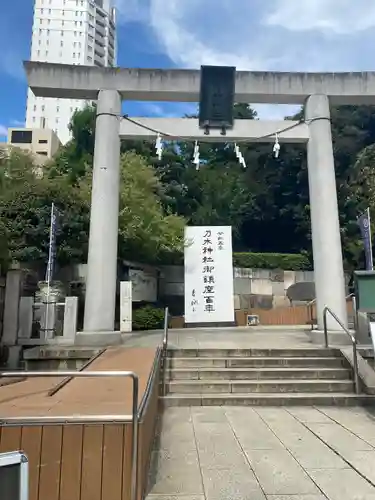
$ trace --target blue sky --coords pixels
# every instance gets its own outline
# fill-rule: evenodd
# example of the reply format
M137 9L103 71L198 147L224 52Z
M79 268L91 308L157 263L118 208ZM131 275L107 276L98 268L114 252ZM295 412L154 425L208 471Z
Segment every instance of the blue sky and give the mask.
M118 20L119 66L159 68L187 67L198 68L203 64L235 65L238 69L288 71L358 71L375 70L375 0L114 0L118 10ZM21 62L29 57L33 4L34 0L13 0L9 2L3 1L0 23L0 140L4 137L7 126L19 126L24 121L27 86ZM126 112L133 116L182 116L185 112L194 112L194 106L186 104L160 103L127 103ZM287 107L261 105L257 108L262 118L279 118L291 111Z

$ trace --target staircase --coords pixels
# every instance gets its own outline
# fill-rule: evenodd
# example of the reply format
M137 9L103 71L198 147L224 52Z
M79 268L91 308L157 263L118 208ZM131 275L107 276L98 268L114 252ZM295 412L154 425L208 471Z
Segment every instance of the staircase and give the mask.
M338 349L309 348L309 349L193 349L169 350L166 362L166 393L162 400L164 407L177 406L195 406L252 405L256 406L305 405L355 405L366 401L368 396L354 394L352 370L349 364Z

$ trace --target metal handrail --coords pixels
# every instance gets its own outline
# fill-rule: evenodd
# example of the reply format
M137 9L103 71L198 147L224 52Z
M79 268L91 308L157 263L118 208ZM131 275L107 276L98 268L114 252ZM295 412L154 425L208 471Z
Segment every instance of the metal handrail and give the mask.
M168 344L168 337L169 331L168 327L169 319L169 310L168 305L165 309L164 323L163 340L163 349L166 349Z
M312 331L314 327L313 318L312 308L313 306L316 302L316 298L306 304L307 309L309 317L309 320L311 324L311 329Z
M169 310L168 305L165 309L164 324L163 336L162 347L162 396L166 396L166 375L167 353L168 348L169 330Z
M349 337L352 343L353 351L353 360L354 382L354 389L356 394L359 394L360 390L358 365L357 346L356 337L349 331L335 313L326 305L323 310L323 321L325 341L325 347L328 348L329 346L328 336L327 319L327 314L329 313L342 329Z
M60 377L84 378L93 377L128 377L132 378L133 384L132 411L133 430L132 433L132 466L131 489L131 500L137 500L138 466L138 404L139 378L134 372L128 371L85 371L81 372L73 371L14 371L12 372L0 372L0 378L12 378L21 376L27 378ZM38 417L38 420L42 420L44 417Z
M309 319L311 323L311 328L313 331L314 326L313 321L312 306L316 303L317 299L315 298L308 303L307 302L306 307L309 312ZM345 297L345 301L346 301L350 298L352 298L353 304L354 320L355 326L356 324L356 302L355 295L356 294L352 293ZM355 329L356 331L356 326Z
M161 349L159 346L157 349L150 375L148 379L145 391L143 397L139 406L138 416L139 420L140 420L148 404L150 395L154 384L155 378L157 374L160 361L162 354Z

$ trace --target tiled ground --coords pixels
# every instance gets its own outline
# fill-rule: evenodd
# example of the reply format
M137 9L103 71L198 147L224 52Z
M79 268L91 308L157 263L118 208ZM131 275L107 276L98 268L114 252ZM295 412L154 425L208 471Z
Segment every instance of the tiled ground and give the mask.
M227 407L207 408L172 408L167 410L163 417L161 433L154 446L150 475L148 500L371 500L375 500L375 416L363 408L251 408Z

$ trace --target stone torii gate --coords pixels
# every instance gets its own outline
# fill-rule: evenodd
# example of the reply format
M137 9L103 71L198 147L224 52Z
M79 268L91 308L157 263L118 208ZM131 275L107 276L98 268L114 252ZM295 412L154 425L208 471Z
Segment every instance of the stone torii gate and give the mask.
M159 70L86 67L35 62L24 62L29 86L36 96L94 100L98 100L95 147L84 324L84 332L112 332L114 327L117 269L120 138L155 139L154 134L121 119L121 100L199 102L200 70ZM322 312L325 305L329 306L346 326L347 320L344 277L330 118L330 104L375 104L375 73L302 73L240 72L236 73L235 102L289 104L305 104L305 123L279 135L280 142L307 142L309 185L318 324L320 330L323 326ZM223 140L227 142L246 139L250 142L269 134L274 134L286 126L285 122L272 122L237 120L233 129L224 137L214 130L209 137L214 141ZM140 122L158 130L191 140L207 138L199 128L197 119L136 119ZM339 330L338 326L330 317L328 327L332 330Z

